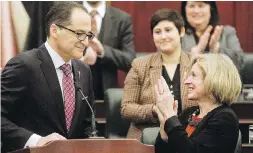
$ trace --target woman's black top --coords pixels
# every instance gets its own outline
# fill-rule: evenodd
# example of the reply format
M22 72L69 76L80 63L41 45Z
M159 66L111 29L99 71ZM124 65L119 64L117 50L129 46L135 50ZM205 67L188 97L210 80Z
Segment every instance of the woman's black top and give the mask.
M181 95L180 90L180 64L178 64L174 75L172 81L170 78L168 74L164 65L162 67L162 75L166 81L167 85L168 85L170 90L172 93L173 96L174 94L174 99L177 100L178 100L178 113L179 115L182 111Z

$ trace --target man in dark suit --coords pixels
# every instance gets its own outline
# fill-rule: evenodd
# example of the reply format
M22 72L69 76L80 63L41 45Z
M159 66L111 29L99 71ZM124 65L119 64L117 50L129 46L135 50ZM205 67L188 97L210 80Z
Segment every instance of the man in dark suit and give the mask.
M118 75L117 70L119 69L123 71L128 72L131 66L131 62L135 57L135 51L134 47L132 27L131 16L124 12L118 9L108 5L103 1L91 1L82 3L88 11L91 16L92 24L92 32L96 33L96 37L92 40L89 46L86 51L85 56L81 59L85 63L90 65L93 77L95 99L104 99L104 92L109 88L118 88Z
M41 146L51 141L57 140L77 138L84 138L88 137L91 131L91 112L86 102L82 100L82 94L77 90L81 88L84 95L92 107L94 106L94 97L92 83L92 75L89 67L79 60L82 56L84 48L87 47L89 42L95 36L91 31L91 20L83 6L74 2L64 2L53 6L46 16L46 25L47 41L41 46L29 52L24 52L13 58L9 61L2 72L1 79L1 117L2 151L4 152L19 149L26 147Z

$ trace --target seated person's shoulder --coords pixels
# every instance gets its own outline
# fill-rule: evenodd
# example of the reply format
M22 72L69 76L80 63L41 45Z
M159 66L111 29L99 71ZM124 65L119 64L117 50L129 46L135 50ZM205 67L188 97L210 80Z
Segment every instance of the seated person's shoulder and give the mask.
M141 56L134 59L132 63L132 67L138 67L138 69L144 68L145 67L149 67L155 55L156 54L150 54L142 56Z
M39 49L37 48L34 49L22 52L15 56L9 61L11 62L15 62L13 61L18 62L25 63L27 65L31 64L32 65L33 65L35 61L39 58L41 58L38 55L38 53Z
M125 20L131 18L131 15L124 11L119 9L119 8L114 7L110 6L107 6L111 8L110 9L113 15L117 17L117 19Z
M229 107L223 106L225 107L221 107L214 115L214 118L217 118L228 121L233 121L237 123L239 122L238 118L234 111Z
M225 25L223 28L223 33L227 34L232 33L236 33L236 29L233 27L229 25Z

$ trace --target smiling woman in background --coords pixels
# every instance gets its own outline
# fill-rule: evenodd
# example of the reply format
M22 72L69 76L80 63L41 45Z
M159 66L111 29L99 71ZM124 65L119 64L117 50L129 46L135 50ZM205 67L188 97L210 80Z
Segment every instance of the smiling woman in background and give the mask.
M229 56L232 60L236 66L239 71L243 66L243 52L241 48L239 40L236 34L236 30L233 27L229 26L218 25L219 23L219 15L217 6L216 2L210 1L202 1L204 2L199 1L197 2L193 1L185 2L185 1L181 3L181 14L184 19L186 32L182 40L182 49L185 51L198 52L200 49L203 53L208 52L214 52L212 53L218 52L223 53Z
M127 137L130 138L141 139L143 129L148 127L159 126L159 123L157 118L153 116L154 107L156 102L155 95L154 86L157 80L162 76L166 79L166 82L175 98L178 102L178 112L180 112L184 109L190 106L196 105L196 102L187 100L187 86L183 86L183 81L188 74L190 67L190 57L187 53L182 51L180 39L181 39L185 32L183 19L180 14L173 10L165 9L161 9L154 13L151 18L151 27L150 25L154 43L157 49L157 52L151 55L137 58L132 62L132 67L127 76L125 82L123 100L122 98L121 112L123 117L131 120L132 122Z
M155 109L160 121L160 132L158 135L155 146L156 153L233 153L236 147L239 129L239 122L237 116L229 106L229 105L237 100L241 90L241 83L239 73L230 58L225 55L219 54L213 54L204 54L197 56L193 59L191 71L189 76L185 81L185 83L188 87L188 99L191 100L197 101L198 106L187 108L177 117L177 105L174 100L164 79L159 80L156 87L156 104Z

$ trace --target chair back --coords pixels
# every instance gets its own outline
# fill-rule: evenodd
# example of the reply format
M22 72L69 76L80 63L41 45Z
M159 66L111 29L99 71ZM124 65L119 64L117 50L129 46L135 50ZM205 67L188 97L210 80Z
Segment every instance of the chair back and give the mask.
M121 112L121 102L123 94L123 89L121 88L109 88L105 93L105 99L104 99L106 110L106 118L105 133L105 137L108 138L125 138L127 135L128 130L130 125L130 121L123 118L122 119Z
M156 138L159 132L160 128L158 127L149 127L151 128L146 128L143 130L142 137L141 139L143 144L152 145L154 145L156 140Z
M253 53L244 53L244 66L241 71L240 73L241 73L242 80L243 84L253 84Z
M241 131L239 130L238 134L238 138L236 146L234 153L241 153L241 146L242 142Z

